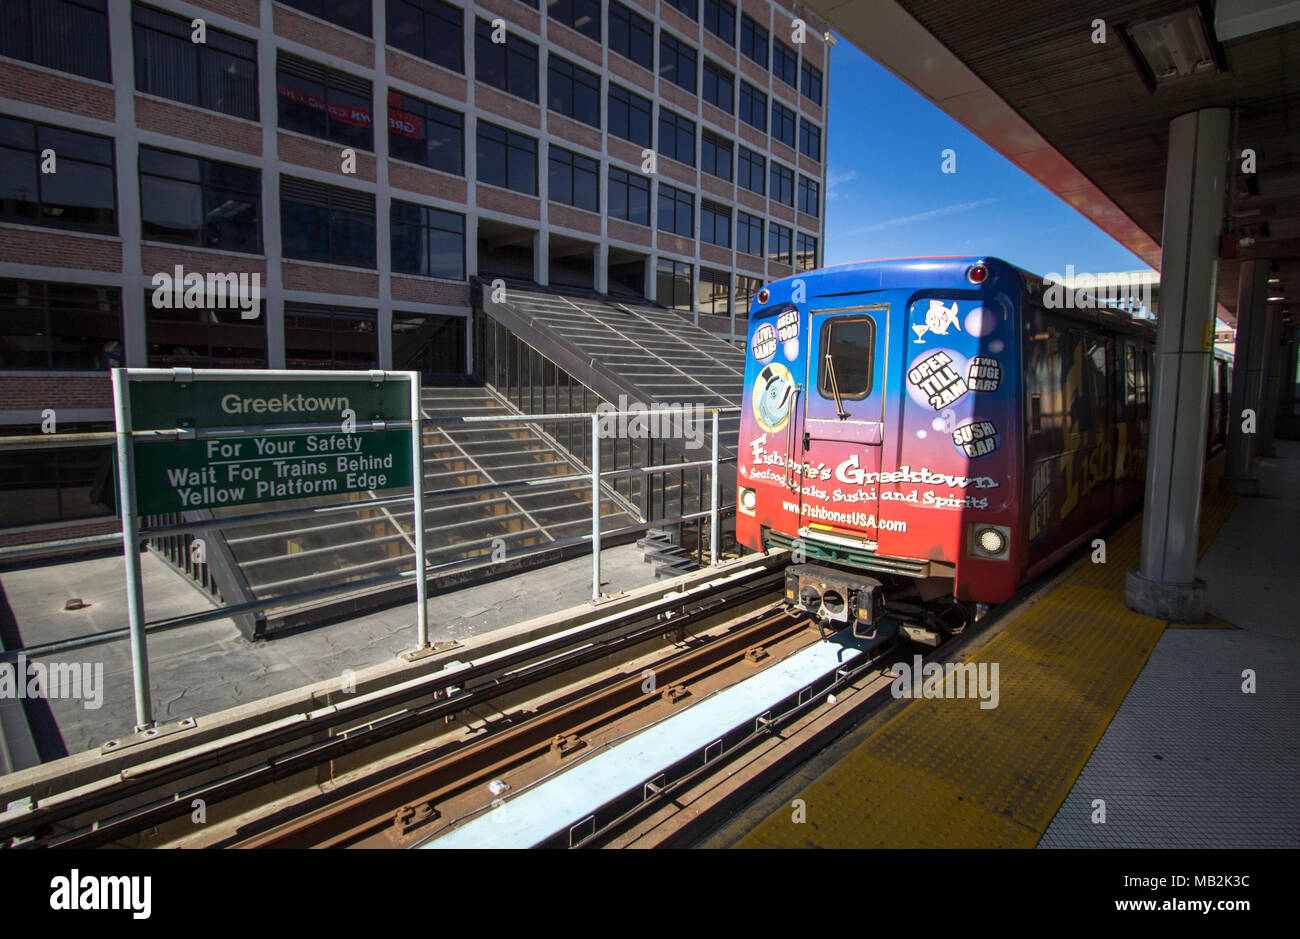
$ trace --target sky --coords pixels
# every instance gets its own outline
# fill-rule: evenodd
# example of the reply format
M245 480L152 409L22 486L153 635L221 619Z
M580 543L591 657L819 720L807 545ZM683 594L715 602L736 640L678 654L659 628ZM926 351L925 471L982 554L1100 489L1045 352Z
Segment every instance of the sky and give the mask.
M875 258L958 255L994 255L1039 275L1064 274L1067 263L1080 272L1150 270L1143 261L843 38L831 52L825 266ZM942 151L956 150L956 173L941 173Z

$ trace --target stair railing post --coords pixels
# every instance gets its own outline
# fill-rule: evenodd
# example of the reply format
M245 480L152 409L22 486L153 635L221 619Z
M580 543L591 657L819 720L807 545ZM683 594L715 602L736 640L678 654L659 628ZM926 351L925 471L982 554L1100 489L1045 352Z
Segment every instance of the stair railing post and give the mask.
M591 492L592 506L592 600L596 601L601 597L600 568L601 534L600 529L600 415L592 414Z
M719 525L720 503L719 468L719 411L715 408L712 413L711 472L710 544L710 566L716 565L719 560Z

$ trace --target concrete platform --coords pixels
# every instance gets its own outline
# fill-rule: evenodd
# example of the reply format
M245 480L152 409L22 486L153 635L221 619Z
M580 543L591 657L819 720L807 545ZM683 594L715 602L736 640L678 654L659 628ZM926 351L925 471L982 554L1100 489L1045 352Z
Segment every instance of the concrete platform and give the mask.
M256 643L245 640L231 620L220 620L149 635L148 642L155 719L162 722L209 714L388 661L415 646L415 602ZM116 556L0 573L0 645L11 650L121 627L127 623L123 561ZM97 747L104 741L130 732L134 723L129 647L124 638L33 660L73 663L102 668L101 702L56 698L6 702L0 732L0 752L10 753L0 766L7 773L32 764L32 748L18 746L16 705L24 712L42 762ZM462 640L590 601L591 560L584 556L429 598L431 640ZM214 607L210 600L181 575L150 553L141 556L147 619L151 620ZM653 582L655 573L634 544L602 551L602 582L607 593L615 593ZM90 606L74 613L62 610L66 598L82 597ZM3 746L12 735L15 745Z

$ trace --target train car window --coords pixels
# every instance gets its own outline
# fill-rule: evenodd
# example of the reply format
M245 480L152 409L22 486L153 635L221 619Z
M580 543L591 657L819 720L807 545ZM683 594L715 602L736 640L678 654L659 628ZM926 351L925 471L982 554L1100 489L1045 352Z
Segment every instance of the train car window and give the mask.
M821 330L820 353L822 365L818 368L818 390L822 397L833 400L835 395L831 385L829 370L824 367L826 355L830 354L840 398L844 400L860 400L871 394L874 369L874 321L866 315L830 318L823 325Z
M1139 361L1139 366L1137 374L1137 402L1140 413L1144 417L1149 416L1149 408L1148 387L1150 375L1150 364L1151 360L1150 351L1144 348L1140 350Z

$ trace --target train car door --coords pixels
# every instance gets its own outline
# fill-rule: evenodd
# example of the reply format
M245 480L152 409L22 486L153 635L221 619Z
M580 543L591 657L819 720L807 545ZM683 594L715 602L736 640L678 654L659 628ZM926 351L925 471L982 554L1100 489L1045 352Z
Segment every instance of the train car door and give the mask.
M806 470L799 501L799 533L813 537L846 536L855 544L875 543L884 437L884 407L889 355L889 304L809 312L807 387L802 415L802 463Z

